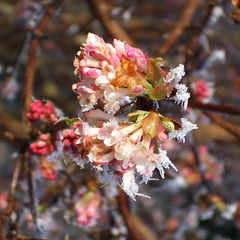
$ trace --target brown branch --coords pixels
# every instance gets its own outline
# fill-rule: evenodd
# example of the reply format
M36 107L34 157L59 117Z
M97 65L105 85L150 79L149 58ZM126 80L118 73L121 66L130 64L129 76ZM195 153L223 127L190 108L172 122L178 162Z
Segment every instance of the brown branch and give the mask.
M24 116L22 116L24 124L29 125L27 124L31 124L27 121L26 115L26 112L28 112L30 101L31 103L31 98L33 87L34 78L36 65L36 59L38 43L38 39L37 38L33 38L31 42L29 54L29 58L28 63L26 69L26 79L24 89L24 110L23 112Z
M140 235L134 224L134 222L132 220L128 210L126 200L126 196L122 189L119 188L118 200L118 204L120 211L121 211L128 229L131 236L132 236L133 240L139 240L143 239Z
M186 53L185 66L188 64L190 56L194 55L193 54L194 48L200 36L204 30L207 24L208 23L212 13L212 11L215 5L217 0L211 0L209 4L207 12L200 26L193 37L192 38L187 47Z
M142 239L152 240L156 240L156 238L153 234L150 228L146 226L139 216L135 214L131 214L131 221L134 223L135 227L136 228L137 228L142 237Z
M27 113L29 109L29 105L31 101L31 97L32 93L34 80L36 65L37 50L39 42L39 37L42 37L43 33L42 32L48 23L52 16L56 10L62 3L65 0L56 0L46 9L45 13L39 22L36 28L29 33L27 33L32 35L32 39L30 47L28 63L27 62L26 72L26 76L24 90L23 96L24 100L24 107L22 113L23 130L25 130L25 132L30 130L30 124L27 120L26 115L26 111Z
M226 145L230 145L238 142L238 138L237 138L231 133L224 128L214 123L207 124L198 124L198 130L193 131L192 133L194 140L196 143L197 144L205 144L209 142L221 142L225 144ZM240 132L240 126L238 129L239 129Z
M224 113L235 115L240 115L240 108L225 105L221 105L209 104L210 103L205 104L198 101L192 100L190 98L189 105L189 106L193 108L197 108L199 109L212 111Z
M10 190L9 196L10 195L12 197L14 197L17 185L20 172L22 160L23 160L23 156L21 154L18 158L16 163L15 166L11 181Z
M135 42L122 27L117 21L109 17L109 12L110 6L103 0L90 0L88 1L87 1L90 6L92 10L98 17L102 22L104 26L112 37L124 41L128 44L131 45L135 45Z
M238 129L235 125L224 119L218 115L214 113L206 113L211 119L219 125L221 126L231 133L240 140L240 132L239 127Z
M198 0L190 0L183 13L182 12L182 16L177 25L169 35L167 39L159 49L158 52L161 56L165 54L171 46L175 43L182 33L184 29L188 26L193 15L195 11L197 6Z
M28 170L27 171L28 189L30 200L31 212L33 219L34 224L37 225L37 221L38 215L37 209L38 203L36 193L36 188L34 179L32 175L33 167L32 160L28 151L25 151L24 156L26 162L27 160L27 166Z

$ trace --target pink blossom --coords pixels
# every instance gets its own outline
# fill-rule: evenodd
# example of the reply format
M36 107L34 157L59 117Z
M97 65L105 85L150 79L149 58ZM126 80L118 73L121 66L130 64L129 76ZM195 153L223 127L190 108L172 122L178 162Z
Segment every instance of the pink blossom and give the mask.
M98 213L101 202L99 194L91 191L84 193L84 195L82 196L80 196L80 200L75 204L75 207L74 207L77 214L76 220L79 225L84 226L91 226L95 225L97 219L99 215L99 213Z
M55 167L55 164L53 162L49 162L44 159L46 158L41 158L40 161L39 170L40 168L42 177L46 179L47 180L51 181L56 179L57 177L57 171Z
M199 101L207 103L211 98L213 94L213 89L211 85L202 80L199 80L191 84L192 92L193 96Z
M73 146L81 153L81 159L88 160L95 169L100 170L99 176L105 184L111 182L110 177L118 176L120 180L119 184L127 194L134 199L138 195L143 195L138 192L139 188L138 184L143 182L146 183L152 179L153 171L157 168L163 179L165 170L171 167L176 170L176 169L168 157L166 150L162 149L161 145L165 142L173 138L177 138L180 142L184 142L186 133L198 127L182 117L182 124L157 112L153 111L148 112L139 110L131 112L127 115L128 119L124 121L114 116L120 109L127 98L129 104L138 97L145 97L154 101L159 101L165 99L173 100L180 105L186 110L190 94L187 92L188 88L180 82L185 74L184 67L181 63L178 67L172 69L166 74L161 68L163 61L161 58L150 58L139 49L130 46L122 41L114 39L113 44L105 43L103 39L95 34L89 33L86 42L77 54L73 64L75 68L74 72L79 78L79 82L72 86L73 91L78 95L79 102L82 108L81 121L82 124L74 131L76 138L70 130L64 132L64 143L66 147ZM97 109L91 110L96 107L104 109L105 113ZM141 176L137 181L135 177L136 173Z
M82 111L87 111L93 108L99 100L104 103L104 110L110 114L115 114L120 108L121 99L127 96L131 99L140 96L148 96L152 99L157 101L165 98L169 98L175 87L176 95L170 97L178 103L182 103L182 106L186 109L189 96L187 92L187 87L179 82L184 74L183 64L172 70L166 75L160 67L163 61L159 58L155 59L150 58L139 49L132 47L125 43L118 40L114 39L113 44L105 43L103 39L95 34L89 33L86 42L78 53L78 57L74 61L75 70L74 73L79 76L79 84L87 89L78 91L75 83L73 87L73 91L78 94ZM91 90L87 90L91 85L95 87Z
M42 156L46 156L48 155L55 150L55 146L53 145L54 139L55 138L52 138L50 134L42 134L42 132L39 136L39 139L37 141L30 144L29 149L32 153L33 154L39 155Z
M0 195L0 207L1 209L5 209L8 205L7 199L8 195L8 192L4 191L5 192L1 192Z
M75 74L81 73L80 82L87 87L91 84L95 84L95 91L98 91L98 95L96 95L95 99L91 101L88 92L73 91L78 94L80 99L87 99L87 101L80 101L80 104L83 108L83 112L93 108L99 98L103 99L106 105L105 110L109 113L114 114L119 108L120 99L125 96L131 95L132 97L140 95L144 92L141 88L145 87L145 78L147 67L147 58L139 49L133 48L126 44L120 41L114 40L114 46L104 42L104 40L96 35L89 33L86 43L79 53L77 58L74 60ZM108 92L110 88L115 92L114 98L109 96ZM75 85L72 89L76 89ZM124 92L120 90L124 88Z
M72 127L72 129L67 129L63 130L63 134L62 132L63 137L62 141L63 145L63 151L66 153L72 152L75 156L77 156L81 153L78 150L77 144L76 143L79 137L75 134L75 130L82 125L81 121L77 121L79 122L74 123Z
M161 122L162 120L156 112L147 112L141 111L139 115L139 121L133 122L125 122L117 121L115 117L102 112L99 110L92 110L83 115L84 119L89 122L94 122L93 127L86 122L82 122L82 125L76 129L75 133L79 138L76 143L80 151L82 150L86 151L86 156L89 162L98 169L100 169L106 165L111 166L118 175L122 176L121 181L121 185L125 192L131 196L134 200L136 195L142 195L137 192L138 188L133 188L137 183L132 180L129 183L129 178L135 171L142 175L142 181L146 182L151 179L153 172L156 167L159 171L161 176L164 177L164 168L171 166L175 168L167 156L165 151L161 149L160 142L167 140L167 135L163 132L167 131L163 126ZM100 119L108 120L107 122ZM131 190L135 189L132 193Z
M29 107L30 109L28 114L27 112L27 116L30 122L34 123L41 121L53 122L57 121L57 118L55 109L52 103L51 102L47 102L44 104L41 100L37 100L34 102L30 103Z

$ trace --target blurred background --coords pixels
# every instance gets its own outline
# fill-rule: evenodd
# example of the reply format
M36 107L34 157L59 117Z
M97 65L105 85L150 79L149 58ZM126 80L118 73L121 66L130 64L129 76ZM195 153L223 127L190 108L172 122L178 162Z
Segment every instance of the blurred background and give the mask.
M128 205L130 216L143 239L172 239L176 240L187 239L240 240L240 143L240 23L240 3L236 0L209 1L205 0L111 0L92 0L88 1L64 0L55 11L46 28L39 33L34 83L32 95L34 99L49 99L69 117L76 117L80 109L78 101L70 86L77 81L72 63L81 45L86 41L87 33L91 32L100 36L107 42L111 43L115 37L139 48L150 57L162 57L165 62L164 70L167 71L181 63L185 64L186 74L184 81L188 86L192 96L189 103L190 109L185 113L168 102L160 103L161 113L180 119L184 115L198 124L199 128L190 135L186 144L178 144L172 141L165 145L170 158L178 168L178 173L169 171L165 180L155 181L143 186L141 191L151 196L151 200L139 197L136 202L129 200ZM6 132L18 126L16 122L21 121L21 110L23 106L23 96L32 32L45 12L54 1L42 0L1 0L0 9L0 165L0 210L6 208L6 196L10 186L15 164L19 154L19 148L6 137ZM48 203L50 213L42 211L45 215L41 218L52 226L48 228L43 224L46 239L132 239L138 239L130 236L119 208L114 208L116 201L111 203L113 207L108 209L102 202L100 218L93 227L83 228L63 219L67 208L62 197L58 196L54 203L57 209L52 209L52 202ZM25 230L27 220L24 218L19 221L19 235L30 236ZM28 208L29 199L25 196L16 209ZM23 197L24 190L20 189L16 196L17 200ZM46 181L38 186L45 187L50 183ZM51 218L46 218L51 212Z

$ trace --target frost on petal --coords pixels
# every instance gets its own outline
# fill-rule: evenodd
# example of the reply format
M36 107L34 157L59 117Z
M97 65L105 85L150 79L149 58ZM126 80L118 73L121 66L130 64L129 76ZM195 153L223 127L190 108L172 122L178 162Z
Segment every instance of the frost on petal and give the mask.
M179 64L179 66L175 68L170 70L166 77L165 81L167 82L171 82L171 81L175 80L175 83L178 83L182 78L185 75L184 66L183 64Z
M98 178L99 182L103 183L104 184L103 187L106 185L111 184L116 177L117 177L114 173L114 171L111 171L109 167L109 165L104 165L101 172L99 171L97 171Z
M188 103L188 101L189 97L190 99L190 93L187 92L187 88L188 89L184 84L177 84L175 87L177 91L175 96L170 99L174 99L177 104L181 103L181 105L186 111Z
M168 157L167 155L167 151L165 150L161 150L159 147L158 151L159 150L158 156L160 161L158 161L157 167L159 171L162 178L164 178L164 168L169 169L169 165L170 166L176 171L178 171L174 165Z
M139 187L135 180L135 169L128 169L127 171L123 173L122 180L122 182L120 186L125 192L128 195L135 201L136 201L136 196L142 196L147 198L151 198L149 196L139 193L138 194L139 188Z
M77 165L78 166L82 169L84 169L84 166L85 162L82 158L76 157L72 154L68 154L68 155L72 161L73 163L74 161Z
M133 200L137 200L135 198L136 195L138 195L139 186L136 184L135 179L134 173L134 169L130 169L124 173L122 178L122 182L121 185L120 185L127 195L128 194Z
M187 134L189 132L195 129L198 129L197 124L194 124L187 120L188 119L182 118L181 120L182 124L182 128L178 130L171 132L168 134L169 139L176 138L177 138L178 141L184 143L185 141L185 137Z

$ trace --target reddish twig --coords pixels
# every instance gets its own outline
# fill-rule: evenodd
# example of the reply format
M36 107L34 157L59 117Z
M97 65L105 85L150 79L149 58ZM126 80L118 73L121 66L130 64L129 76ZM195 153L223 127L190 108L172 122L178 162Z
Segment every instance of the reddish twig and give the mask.
M134 240L141 240L142 238L139 233L135 227L128 210L126 200L126 196L122 189L119 189L118 200L117 198L118 202L119 208L122 213L123 216L128 229L130 234Z
M102 22L104 26L113 38L119 39L123 41L124 41L130 45L135 45L135 42L122 27L117 21L109 17L109 15L108 11L110 8L110 6L103 0L90 0L86 2L88 2L93 11L98 17Z
M240 108L228 106L226 105L222 105L208 104L210 103L205 104L198 101L192 100L189 101L189 106L193 108L197 108L199 109L212 111L224 113L235 115L240 115Z
M34 79L36 66L36 62L37 50L39 42L39 37L40 37L44 36L42 32L48 23L50 19L56 10L62 3L65 0L56 0L46 9L45 13L39 22L36 28L35 29L30 31L32 35L32 39L30 47L28 63L27 62L26 72L26 76L23 97L24 95L24 107L22 113L22 115L23 129L27 128L28 132L30 128L30 123L28 122L26 117L26 113L29 109L29 105L31 101L31 97L33 88Z
M161 56L165 54L171 46L175 43L182 33L184 29L188 26L193 15L195 11L197 6L198 0L190 0L183 13L182 12L182 16L177 25L169 35L167 39L159 49L158 52Z
M26 78L24 92L24 109L22 118L24 122L26 125L31 124L27 121L26 116L26 112L28 111L30 102L31 102L31 98L33 86L35 72L36 62L37 49L38 45L38 40L37 38L33 38L31 42L29 55L29 59L26 70Z

